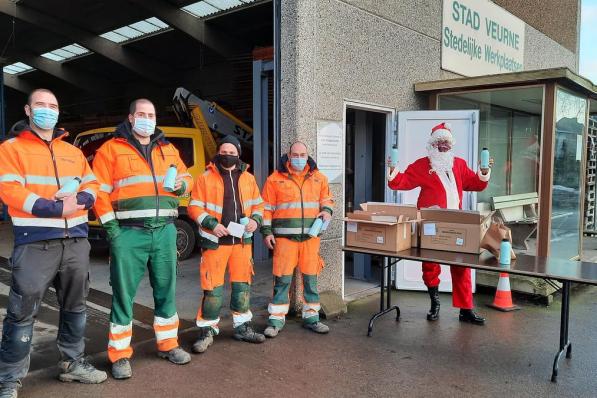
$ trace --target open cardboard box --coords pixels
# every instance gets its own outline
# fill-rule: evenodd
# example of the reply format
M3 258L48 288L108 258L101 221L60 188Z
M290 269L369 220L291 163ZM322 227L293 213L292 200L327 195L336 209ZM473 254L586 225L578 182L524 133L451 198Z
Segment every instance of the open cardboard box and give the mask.
M389 215L383 212L357 211L352 213L348 213L345 219L346 225L346 246L358 247L383 251L388 252L397 252L409 249L411 246L411 237L412 225L416 220L412 221L404 216Z
M421 248L428 249L477 254L481 252L481 242L484 236L491 224L491 219L492 213L486 213L482 214L477 211L449 210L450 209L421 209L421 215L423 219L421 222Z
M409 205L393 203L379 202L367 202L360 205L361 209L365 211L386 213L388 215L401 216L401 215L406 217L411 221L417 221L411 223L411 247L419 247L420 243L420 226L421 214L415 205Z

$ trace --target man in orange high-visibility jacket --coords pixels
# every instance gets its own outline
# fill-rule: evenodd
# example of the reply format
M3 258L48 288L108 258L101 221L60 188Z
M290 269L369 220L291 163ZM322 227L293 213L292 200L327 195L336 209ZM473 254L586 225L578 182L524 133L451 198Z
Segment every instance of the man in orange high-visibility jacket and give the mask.
M27 374L34 321L48 287L53 284L60 306L60 315L57 344L61 359L59 379L63 381L79 381L85 383L101 383L107 378L106 373L97 370L84 359L84 335L86 320L86 299L89 288L89 244L87 240L87 210L93 206L99 185L82 152L62 139L68 135L64 130L55 128L59 114L58 100L50 90L37 89L30 94L25 110L28 120L17 123L10 133L10 138L0 145L0 198L8 208L12 221L15 241L11 261L12 278L4 322L0 352L0 397L16 397L20 381ZM58 192L65 184L73 187L67 192Z
M111 248L111 260L110 279L113 291L108 348L108 356L112 364L112 376L117 379L125 379L132 376L130 361L133 351L131 347L134 296L147 267L154 298L154 327L159 357L176 364L186 364L191 360L190 355L179 347L177 335L179 320L176 309L175 295L177 254L176 249L176 229L173 223L178 214L179 196L188 192L192 185L192 179L176 148L164 138L163 132L155 128L156 116L154 104L146 99L137 99L130 104L128 119L117 127L114 138L103 144L97 152L93 164L94 171L101 184L95 211L107 233ZM177 170L176 184L173 190L164 186L165 175L172 164Z
M261 230L267 246L274 251L273 258L274 290L273 299L268 308L270 314L267 328L263 333L268 337L275 337L285 324L285 317L289 309L289 289L295 267L298 266L302 275L304 288L304 299L302 315L304 327L318 333L327 333L330 329L319 320L320 305L317 284L317 278L323 267L323 261L319 255L320 238L309 235L309 230L318 217L324 222L330 222L334 203L330 192L327 178L317 168L315 161L308 156L306 144L298 142L291 146L288 154L282 157L281 168L268 177L262 195L265 202L264 222Z
M201 283L203 298L197 314L197 325L200 329L200 336L193 346L193 352L204 353L213 342L213 336L218 334L219 313L223 302L223 288L226 270L228 266L232 290L230 307L232 312L234 332L233 336L236 340L262 344L266 338L261 334L254 332L250 325L252 314L250 310L250 286L253 273L252 248L252 237L245 234L241 237L232 236L227 228L232 223L246 222L245 232L251 234L257 229L263 218L263 201L254 177L246 171L249 166L240 161L241 145L235 137L227 136L220 141L217 154L214 159L208 166L205 173L197 178L188 209L189 214L199 225L203 250L200 267Z

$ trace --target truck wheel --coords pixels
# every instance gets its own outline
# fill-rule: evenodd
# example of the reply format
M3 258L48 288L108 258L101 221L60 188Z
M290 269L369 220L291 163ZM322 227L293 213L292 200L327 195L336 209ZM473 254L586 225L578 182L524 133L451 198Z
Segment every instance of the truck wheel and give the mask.
M195 246L195 235L193 229L189 223L183 220L178 219L174 222L177 232L176 241L178 256L178 260L184 260L188 258L194 250Z

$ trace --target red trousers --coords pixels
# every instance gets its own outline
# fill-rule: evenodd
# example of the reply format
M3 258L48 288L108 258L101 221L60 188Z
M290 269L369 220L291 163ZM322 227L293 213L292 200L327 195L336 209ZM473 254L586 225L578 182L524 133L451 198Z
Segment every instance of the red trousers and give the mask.
M453 306L457 308L468 309L472 309L473 307L471 273L469 268L451 266L450 268L452 279L452 284L453 290L452 294ZM422 262L423 280L427 287L437 287L440 282L439 276L441 272L440 265L436 263Z

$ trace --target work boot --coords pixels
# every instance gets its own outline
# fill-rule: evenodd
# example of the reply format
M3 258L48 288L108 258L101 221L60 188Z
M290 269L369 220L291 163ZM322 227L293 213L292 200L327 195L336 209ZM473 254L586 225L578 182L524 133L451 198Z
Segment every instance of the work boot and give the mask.
M438 320L439 316L440 307L439 288L437 287L428 287L428 292L431 300L431 304L429 312L427 314L427 321L434 321Z
M471 309L460 309L459 319L461 322L465 322L477 325L484 325L485 323L485 318L482 317L477 314Z
M132 369L130 364L130 360L127 358L122 358L112 364L112 376L116 379L127 379L132 377Z
M5 383L0 385L0 398L17 398L18 394L18 390L21 386L21 382L7 382Z
M183 365L189 363L191 360L191 355L179 347L176 347L169 351L158 351L158 357L169 360L172 363L179 365Z
M275 338L282 329L275 326L268 326L264 331L264 335L269 338Z
M84 358L73 361L62 361L58 364L61 372L58 377L61 382L71 382L76 381L85 384L98 384L104 382L107 378L106 372L98 370Z
M303 327L312 331L319 334L327 334L329 331L329 327L321 322L317 321L319 322L311 323L303 323Z
M200 336L198 340L193 344L192 349L193 353L202 353L206 351L213 343L213 332L211 328L207 327L208 328L200 328Z
M264 335L256 332L250 326L249 322L246 322L241 325L235 328L234 327L234 331L233 338L239 341L242 341L259 344L264 342L266 339Z

